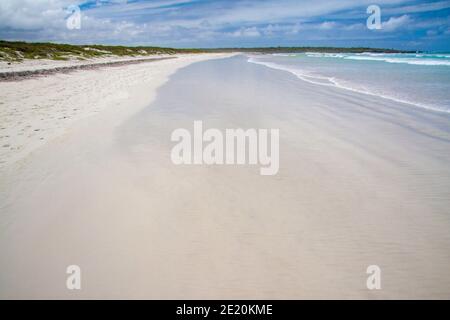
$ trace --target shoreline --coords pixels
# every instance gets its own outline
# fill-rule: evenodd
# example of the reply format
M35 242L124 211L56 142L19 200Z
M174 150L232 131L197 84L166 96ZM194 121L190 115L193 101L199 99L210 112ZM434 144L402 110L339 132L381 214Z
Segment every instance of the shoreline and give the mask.
M331 77L326 80L329 82L325 82L315 81L311 79L319 80L317 77L307 75L295 70L285 66L270 62L256 61L253 57L249 56L248 62L251 63L264 66L271 69L284 71L292 74L303 81L316 85L337 88L357 93L384 99L390 100L401 104L408 105L421 109L439 113L450 114L450 110L445 110L432 106L415 102L408 101L397 98L390 96L364 90L354 88L340 84L336 80Z
M119 63L111 67L95 66L80 71L77 66L71 66L66 68L75 68L68 73L60 72L41 77L33 77L16 81L0 81L0 89L2 96L0 103L0 171L20 160L48 142L62 135L78 121L99 113L105 109L112 108L118 110L125 108L129 111L135 111L151 103L156 94L156 90L167 81L169 76L178 70L190 64L204 60L231 56L233 54L182 54L168 59L164 57L154 58L150 61L133 60L129 63L122 61L104 61L100 63ZM36 72L31 70L26 72Z

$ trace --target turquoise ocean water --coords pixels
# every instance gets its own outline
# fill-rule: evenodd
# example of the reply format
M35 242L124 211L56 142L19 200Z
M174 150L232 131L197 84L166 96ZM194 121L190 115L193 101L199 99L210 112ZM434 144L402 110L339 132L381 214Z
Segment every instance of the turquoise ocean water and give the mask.
M303 80L321 85L338 87L345 89L383 97L394 100L407 103L414 107L424 108L437 111L450 113L450 54L386 54L364 53L359 54L345 53L303 53L295 54L254 55L249 57L249 62L262 64L272 68L288 71L294 74Z

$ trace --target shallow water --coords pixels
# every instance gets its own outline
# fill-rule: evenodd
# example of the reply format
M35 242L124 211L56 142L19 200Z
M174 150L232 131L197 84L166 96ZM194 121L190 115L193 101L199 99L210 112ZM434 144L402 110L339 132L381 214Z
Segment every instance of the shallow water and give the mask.
M252 56L251 61L290 71L305 80L326 85L330 85L350 90L388 98L398 101L407 102L419 107L441 111L450 112L450 54L382 54L364 53L360 54L330 53L306 53L304 54L279 54L259 56Z

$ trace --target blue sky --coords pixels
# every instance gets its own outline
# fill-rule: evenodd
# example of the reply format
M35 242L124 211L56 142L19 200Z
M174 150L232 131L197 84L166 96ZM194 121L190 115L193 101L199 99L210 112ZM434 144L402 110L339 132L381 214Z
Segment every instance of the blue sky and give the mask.
M421 1L411 0L210 0L98 0L85 1L56 0L0 0L0 38L8 40L49 41L66 43L144 45L180 47L241 47L264 46L361 46L442 51L450 51L450 0ZM369 30L366 25L368 6L374 4L380 6L382 26L380 30ZM81 8L81 29L69 30L66 26L66 20L70 13L66 10L72 4Z

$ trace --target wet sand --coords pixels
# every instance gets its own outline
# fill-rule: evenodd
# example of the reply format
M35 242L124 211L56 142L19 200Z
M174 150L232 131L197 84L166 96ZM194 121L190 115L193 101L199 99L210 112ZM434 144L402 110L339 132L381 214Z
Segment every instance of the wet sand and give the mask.
M1 180L0 297L12 298L140 298L163 299L262 298L274 299L327 298L379 299L384 298L450 298L450 292L450 193L450 115L420 109L376 97L307 83L288 73L249 63L244 56L232 58L199 62L180 70L159 90L155 100L147 107L133 112L108 108L98 115L79 122L63 138L44 145L23 161L3 172ZM177 128L192 128L194 120L202 120L206 128L280 128L280 172L274 176L259 176L259 166L174 166L170 160L170 133ZM67 265L78 264L82 270L82 291L68 291L65 286ZM382 290L369 291L366 287L366 267L377 264L382 269ZM146 92L143 88L129 94L129 103Z

